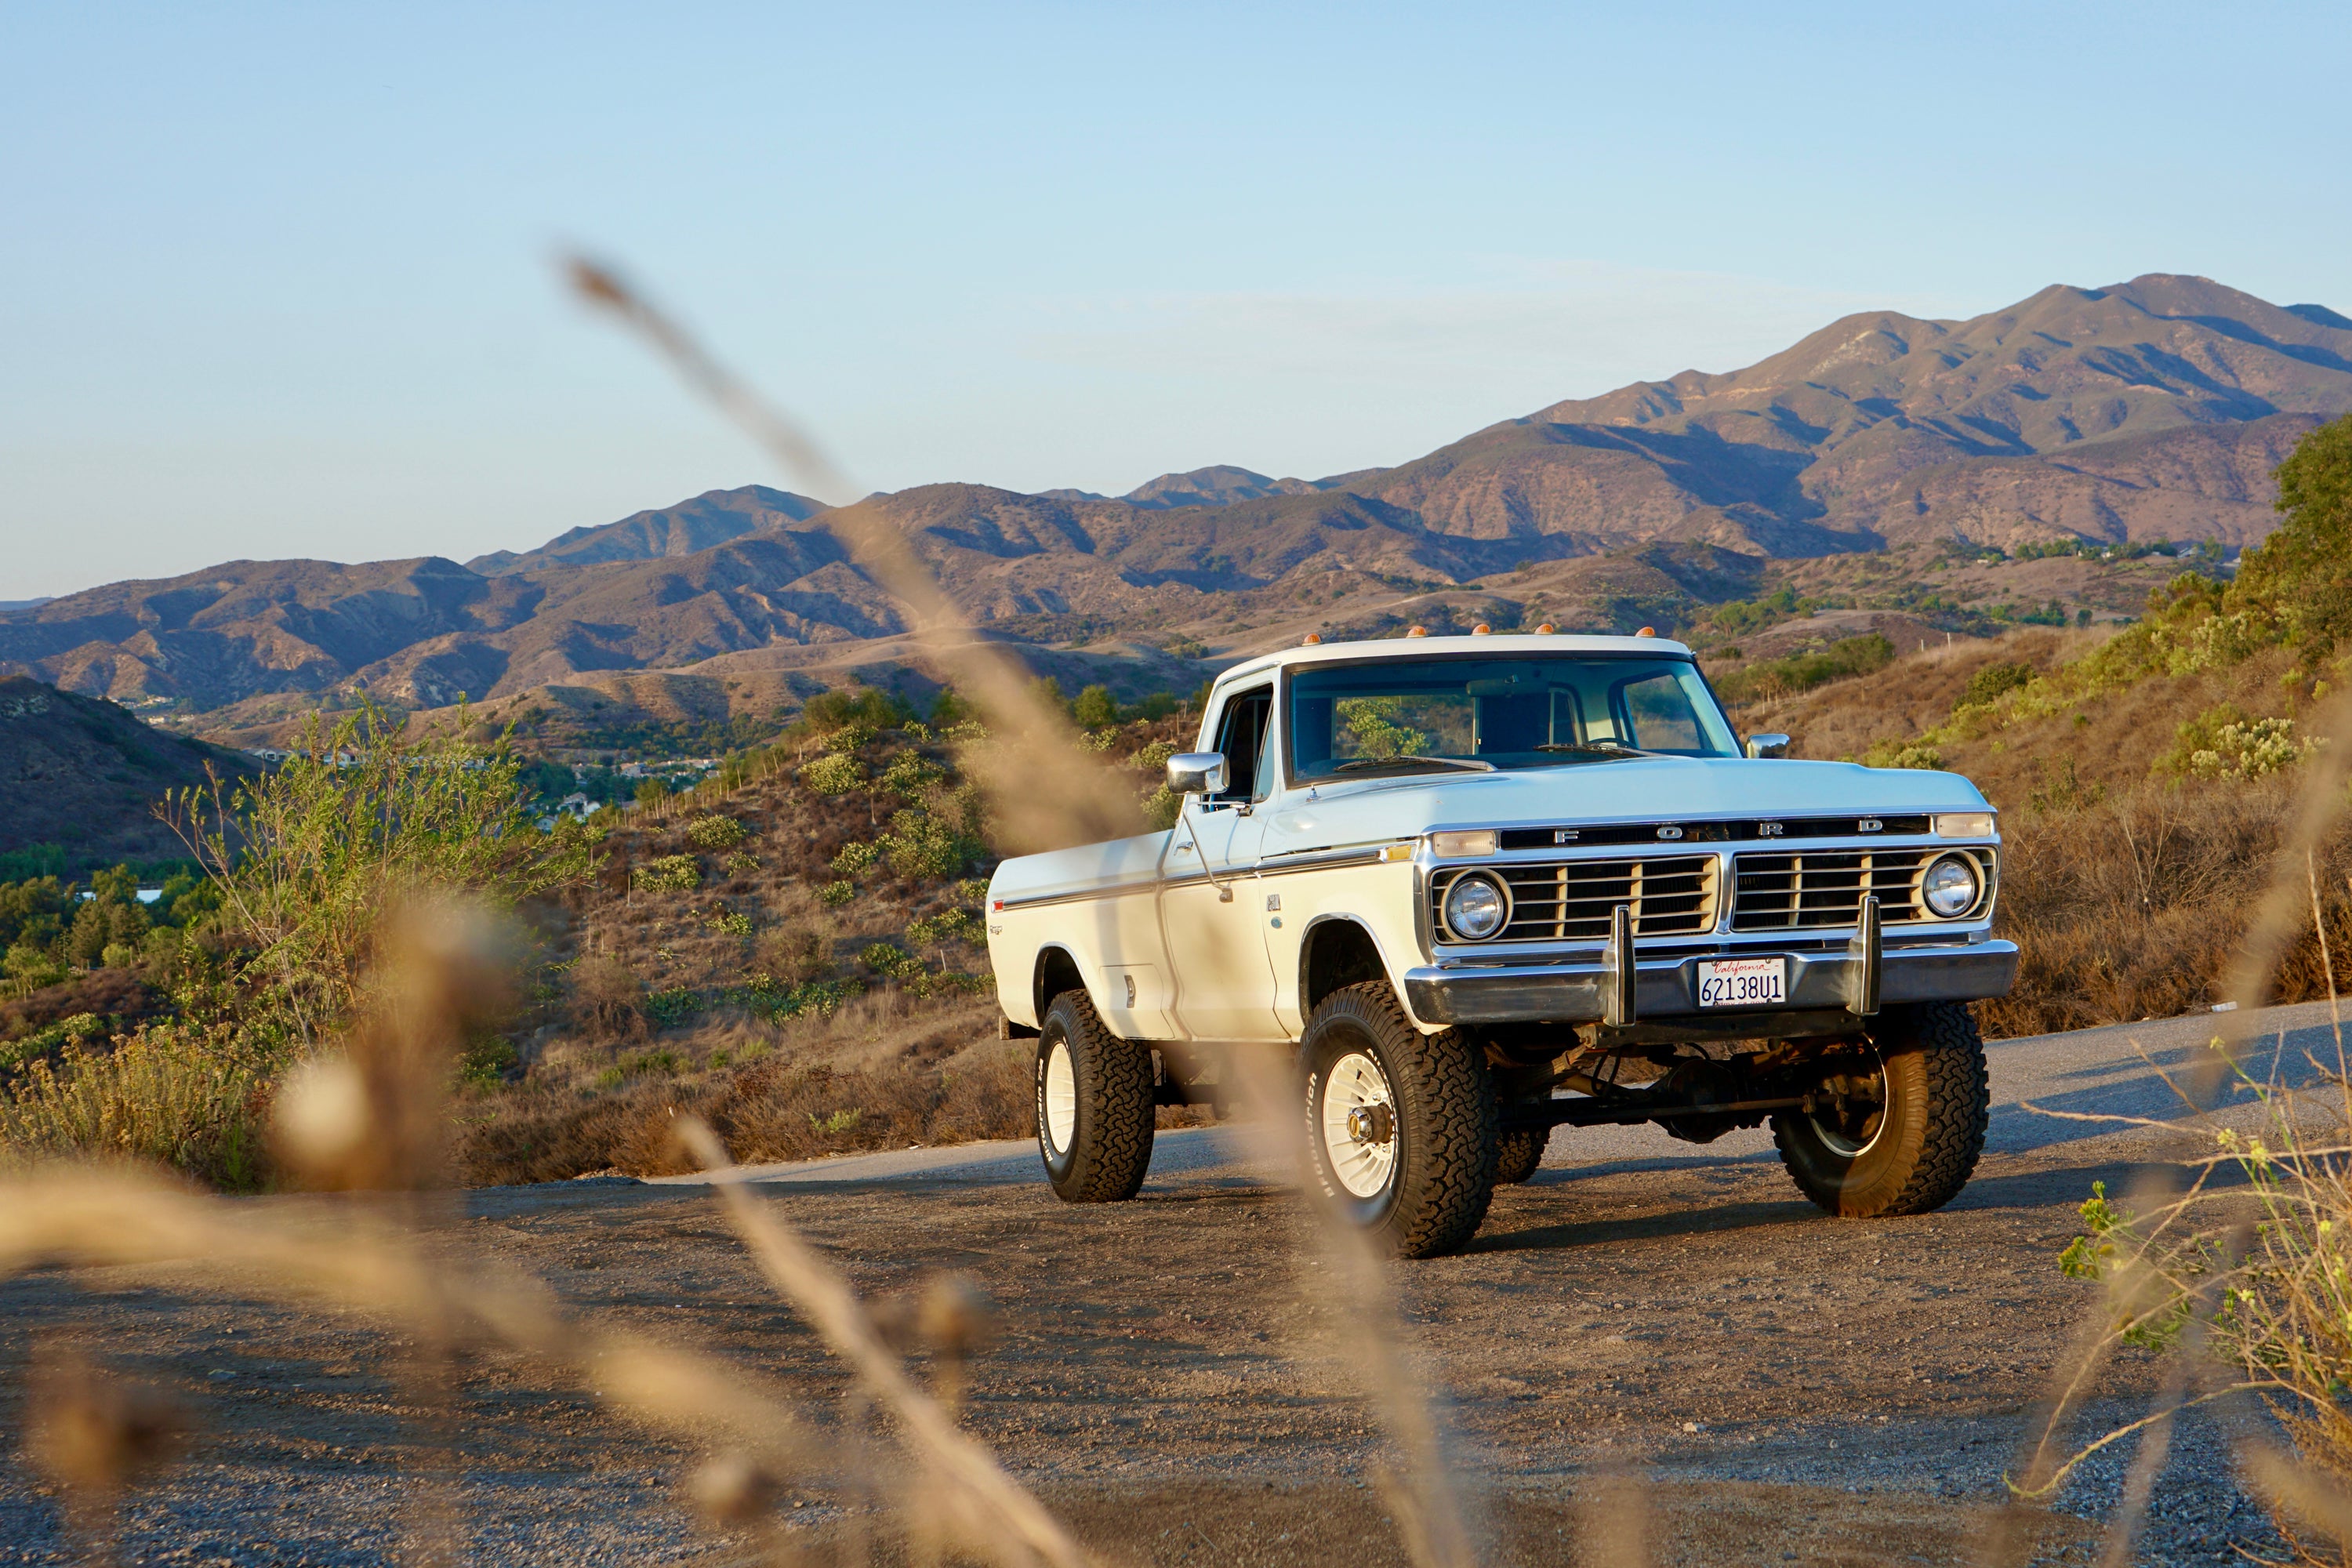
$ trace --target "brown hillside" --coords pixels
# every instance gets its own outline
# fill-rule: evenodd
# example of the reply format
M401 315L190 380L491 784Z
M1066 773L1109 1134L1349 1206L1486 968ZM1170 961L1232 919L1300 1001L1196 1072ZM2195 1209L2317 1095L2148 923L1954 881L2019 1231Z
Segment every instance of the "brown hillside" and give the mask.
M208 768L232 778L255 765L249 757L153 730L114 704L64 692L23 677L0 677L0 853L55 843L63 848L70 868L183 856L185 848L152 809L169 792L206 783Z

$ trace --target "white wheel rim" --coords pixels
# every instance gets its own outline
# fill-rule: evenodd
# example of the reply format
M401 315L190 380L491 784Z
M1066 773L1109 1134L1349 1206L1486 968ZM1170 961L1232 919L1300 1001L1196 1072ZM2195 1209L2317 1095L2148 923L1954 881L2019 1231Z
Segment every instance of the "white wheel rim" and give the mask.
M1043 1107L1045 1129L1050 1147L1057 1155L1068 1149L1074 1140L1077 1112L1077 1100L1074 1065L1066 1041L1057 1039L1048 1052L1045 1071Z
M1393 1174L1399 1133L1395 1126L1394 1101L1390 1084L1379 1065L1369 1054L1352 1051L1335 1061L1327 1073L1319 1110L1319 1125L1326 1160L1337 1183L1352 1197L1367 1200L1385 1191ZM1376 1110L1385 1110L1391 1131L1386 1141L1374 1142L1360 1137L1350 1125L1350 1112Z
M1877 1116L1867 1121L1868 1135L1858 1142L1819 1115L1809 1114L1808 1119L1824 1147L1839 1158L1850 1161L1859 1158L1875 1145L1888 1126L1888 1089L1882 1058L1876 1058L1875 1071L1880 1095Z

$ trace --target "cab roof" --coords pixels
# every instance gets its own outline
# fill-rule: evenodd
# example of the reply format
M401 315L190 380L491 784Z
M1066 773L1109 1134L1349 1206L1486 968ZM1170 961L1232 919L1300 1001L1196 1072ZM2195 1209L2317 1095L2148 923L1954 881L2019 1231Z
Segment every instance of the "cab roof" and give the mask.
M1214 684L1221 687L1241 678L1278 668L1327 662L1468 654L1495 658L1595 654L1690 658L1692 650L1680 642L1654 636L1615 636L1525 633L1413 637L1404 636L1346 642L1325 642L1287 647L1246 660L1218 676Z

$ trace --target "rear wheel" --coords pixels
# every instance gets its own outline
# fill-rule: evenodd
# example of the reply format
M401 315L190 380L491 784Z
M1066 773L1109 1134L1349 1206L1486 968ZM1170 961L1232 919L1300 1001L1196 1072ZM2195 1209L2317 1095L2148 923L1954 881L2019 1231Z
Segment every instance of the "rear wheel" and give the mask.
M1154 1132L1153 1073L1149 1047L1114 1036L1101 1022L1083 991L1056 995L1041 1022L1034 1069L1037 1137L1049 1180L1058 1196L1072 1203L1118 1202L1133 1197L1149 1169Z
M1348 1222L1366 1231L1384 1250L1422 1258L1458 1250L1475 1232L1488 1207L1496 1177L1498 1137L1495 1100L1483 1066L1454 1031L1425 1036L1407 1019L1385 982L1343 987L1318 1003L1301 1042L1307 1072L1304 1107L1314 1172L1322 1196Z
M1784 1163L1801 1192L1826 1211L1848 1218L1923 1214L1944 1205L1965 1186L1981 1152L1989 1120L1989 1087L1983 1046L1975 1021L1963 1003L1937 1002L1885 1010L1865 1041L1835 1058L1817 1090L1814 1109L1779 1113L1771 1125Z
M1549 1128L1515 1130L1504 1132L1500 1137L1496 1181L1497 1185L1520 1184L1530 1179L1538 1168L1549 1141Z

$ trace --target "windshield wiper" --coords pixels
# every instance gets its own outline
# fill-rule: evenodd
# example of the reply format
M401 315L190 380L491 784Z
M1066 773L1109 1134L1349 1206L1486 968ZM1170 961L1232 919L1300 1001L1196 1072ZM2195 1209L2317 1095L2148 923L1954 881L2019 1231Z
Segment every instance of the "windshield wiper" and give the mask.
M1359 771L1396 766L1400 764L1439 767L1475 772L1496 772L1494 763L1477 760L1414 754L1401 754L1385 758L1354 758L1337 763L1333 772Z
M1603 756L1639 756L1652 754L1637 749L1612 742L1583 743L1566 743L1548 742L1536 745L1533 750L1542 752L1587 754Z

